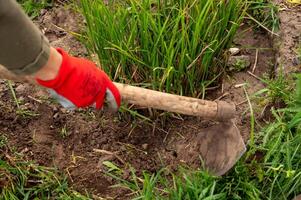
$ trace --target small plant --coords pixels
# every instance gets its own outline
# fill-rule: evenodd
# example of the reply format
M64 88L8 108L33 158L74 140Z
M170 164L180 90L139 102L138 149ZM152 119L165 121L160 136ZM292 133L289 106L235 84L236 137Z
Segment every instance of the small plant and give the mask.
M142 0L110 1L106 3L102 0L81 0L79 8L87 20L87 32L83 40L91 51L97 54L103 69L115 80L122 82L128 82L153 89L184 95L199 96L205 87L221 73L223 65L223 51L229 47L244 15L247 3L243 0L231 1L197 0L169 0L165 1L159 0Z
M267 77L260 80L266 85L266 87L257 92L253 95L258 101L258 102L261 106L272 105L276 105L277 107L281 107L285 106L291 102L293 101L294 97L291 92L295 86L295 85L292 78L285 77L285 75L281 73L274 78L269 78Z
M45 8L51 7L53 3L53 0L17 0L21 5L26 13L33 19L39 16L40 15L40 11Z
M17 107L16 112L16 114L24 118L28 118L37 116L40 115L36 113L32 111L31 111L26 108L21 107L20 104L22 103L17 97L11 81L7 81L8 86L10 90L14 101Z
M8 139L7 138L4 134L0 133L0 149L6 146L6 143L7 145Z
M39 166L30 162L10 157L11 160L3 160L0 156L0 199L4 200L8 200L35 199L59 199L63 200L67 199L90 200L91 198L84 196L73 190L68 187L67 180L57 173L55 169L44 167Z
M250 6L249 4L248 12L250 15L252 20L256 22L258 26L271 31L271 33L274 33L278 31L280 26L280 20L278 16L279 9L277 5L271 1L269 0L255 0L253 1L249 1Z
M104 161L102 164L108 168L108 172L111 173L113 172L119 175L121 175L123 172L124 171L115 164L109 161Z
M246 69L250 66L251 62L250 63L250 58L247 56L241 55L243 56L234 56L230 57L228 63L227 62L228 67L228 71L233 72L238 72Z
M63 138L65 138L69 136L70 134L70 133L67 129L67 125L65 124L61 129L59 135Z

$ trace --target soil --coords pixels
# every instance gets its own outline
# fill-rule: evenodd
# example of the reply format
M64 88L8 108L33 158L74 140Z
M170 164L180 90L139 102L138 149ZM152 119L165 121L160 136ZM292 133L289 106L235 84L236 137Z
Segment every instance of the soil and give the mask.
M297 53L297 49L301 47L301 6L291 5L293 4L287 4L286 1L280 0L274 0L275 4L279 6L280 10L279 14L280 22L280 35L275 37L275 48L278 48L278 52L277 59L278 67L277 69L278 73L282 73L287 74L296 72L300 72L301 63L301 59Z
M69 182L76 190L83 192L87 191L99 197L111 199L127 199L128 190L110 187L117 182L105 174L107 168L102 161L109 161L117 165L122 170L122 176L126 179L130 178L129 169L131 165L140 176L143 170L153 173L164 167L175 169L182 163L196 168L200 166L199 156L201 149L202 134L211 128L217 122L210 122L195 117L181 116L169 114L168 118L162 117L156 118L151 122L147 122L137 119L133 119L126 113L109 114L105 112L96 112L92 110L83 110L69 111L62 108L48 97L47 93L39 88L30 85L18 83L13 84L18 98L22 100L21 109L28 111L27 114L20 112L15 112L18 110L6 82L0 80L0 133L8 137L10 146L15 147L16 151L22 153L28 160L33 160L42 165L56 167L67 174ZM239 54L249 56L251 61L251 67L242 71L225 77L222 85L213 91L208 92L208 98L213 100L218 99L234 102L237 106L237 112L236 123L246 143L248 139L250 128L249 122L250 114L244 90L240 85L246 83L246 90L249 95L263 88L264 84L255 77L262 77L266 74L270 75L274 67L275 60L272 41L266 33L255 32L245 24L241 28L234 45L242 50ZM87 56L87 50L70 34L70 30L77 33L80 29L77 24L83 24L82 19L67 8L57 7L43 13L37 22L48 38L52 45L64 48L76 56ZM262 114L259 106L254 103L254 108L258 116ZM256 66L251 76L247 71L251 71ZM191 151L184 148L190 146Z

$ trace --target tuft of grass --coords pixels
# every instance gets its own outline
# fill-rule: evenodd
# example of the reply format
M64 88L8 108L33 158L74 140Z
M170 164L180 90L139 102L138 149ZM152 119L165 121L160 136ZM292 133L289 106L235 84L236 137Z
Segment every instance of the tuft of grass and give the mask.
M131 83L157 90L184 95L199 96L207 85L211 84L222 71L223 63L223 51L229 47L245 13L247 3L243 0L231 1L197 0L142 0L110 1L106 3L102 0L80 0L79 8L86 20L87 30L83 39L90 51L97 54L103 69L115 80L122 82Z
M283 73L279 73L276 78L271 78L265 77L267 78L262 78L261 80L266 86L266 87L260 90L253 95L257 99L259 100L259 104L263 106L270 105L275 105L279 107L284 106L290 102L295 98L291 91L294 90L295 85L293 81L292 77L286 77Z
M0 149L6 146L8 141L7 137L3 134L0 132Z
M53 4L53 0L17 0L17 1L23 8L26 14L27 13L30 17L32 19L33 19L39 16L42 9L48 8L52 6Z
M16 109L16 114L24 118L29 118L38 116L39 114L36 113L30 110L29 110L26 108L21 107L21 103L22 103L17 97L11 81L9 81L8 79L7 84L10 90L12 97L17 108Z
M68 137L71 133L72 132L68 131L67 125L65 124L61 129L59 133L60 136L64 139Z
M55 169L41 166L37 165L32 162L26 161L21 158L10 156L3 154L6 157L0 156L0 199L5 200L12 200L43 199L47 199L70 200L74 199L81 200L89 200L93 198L83 195L73 190L68 185L66 177L65 177L58 173Z
M270 0L256 0L252 1L249 1L248 13L250 14L250 18L260 27L270 31L273 34L279 31L280 25L280 20L278 15L279 9L279 7L274 3Z

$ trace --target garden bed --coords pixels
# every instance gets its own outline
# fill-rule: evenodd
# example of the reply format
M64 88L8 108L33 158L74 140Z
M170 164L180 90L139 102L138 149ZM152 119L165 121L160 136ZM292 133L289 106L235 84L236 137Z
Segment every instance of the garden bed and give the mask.
M201 120L196 117L179 116L175 115L167 118L163 116L149 122L138 119L133 120L129 114L123 113L113 115L89 110L67 111L51 101L45 92L26 84L17 83L13 85L18 99L22 98L21 109L26 112L16 112L16 104L7 85L6 81L0 81L0 133L5 135L8 139L10 147L14 147L16 152L20 152L29 160L33 160L39 164L46 166L53 166L64 172L68 176L69 184L82 193L88 192L103 198L124 199L130 191L123 189L110 187L117 182L105 174L108 169L108 165L104 165L102 161L109 161L123 170L122 177L126 180L130 175L130 165L141 175L142 171L155 172L163 167L174 169L184 161L178 158L189 158L183 162L197 168L199 161L188 159L198 157L198 155L185 155L186 152L177 152L173 147L178 143L184 143L197 136L200 129L208 126L211 122ZM208 90L206 98L211 100L220 99L233 102L237 105L237 124L246 143L249 137L250 129L250 120L249 107L244 90L241 84L247 83L246 88L249 96L262 89L266 86L257 78L265 76L270 77L273 73L275 61L275 53L271 39L265 32L255 31L247 24L243 24L240 28L233 45L241 49L240 54L248 56L251 62L249 67L238 72L233 72L224 77L216 89ZM73 38L71 34L62 29L75 32L79 31L78 22L81 18L71 11L62 7L57 7L43 13L37 22L53 46L62 47L76 56L87 56L87 52L82 44ZM258 119L266 118L265 113L263 107L255 102L253 106Z

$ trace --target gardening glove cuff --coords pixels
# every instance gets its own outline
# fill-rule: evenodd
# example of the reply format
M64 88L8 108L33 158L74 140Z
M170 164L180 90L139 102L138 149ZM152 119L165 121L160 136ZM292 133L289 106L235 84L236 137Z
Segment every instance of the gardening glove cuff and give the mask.
M107 74L101 70L92 62L88 60L80 58L73 57L61 49L56 49L62 56L63 60L60 69L56 78L52 80L45 81L43 80L37 79L37 82L41 85L52 90L52 95L56 97L61 103L64 107L71 108L72 104L76 107L81 107L94 106L98 109L101 109L103 106L105 98L108 105L111 110L117 111L120 105L121 101L120 93L116 87L109 78Z

